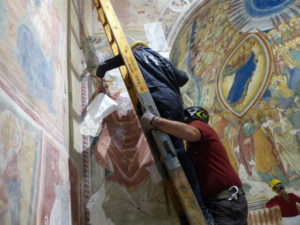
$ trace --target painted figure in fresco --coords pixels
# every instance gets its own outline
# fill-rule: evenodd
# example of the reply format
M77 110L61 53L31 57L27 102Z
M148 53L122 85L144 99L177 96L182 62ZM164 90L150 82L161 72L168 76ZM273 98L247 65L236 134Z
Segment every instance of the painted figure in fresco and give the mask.
M55 190L61 179L59 168L60 154L58 150L53 146L51 144L47 143L45 149L46 155L45 170L44 174L43 181L41 181L45 183L44 193L43 191L44 201L48 203L47 204L43 204L42 207L41 213L40 224L46 225L50 224L51 218L51 213L53 208L54 202L55 202L57 197L55 192L57 191Z
M300 203L300 197L299 197L293 193L287 193L281 181L277 179L273 179L269 184L272 189L277 195L270 200L266 203L266 207L269 208L277 206L281 207L280 208L281 213L282 217L283 225L299 225L300 223L300 213L296 203Z
M291 174L298 176L300 175L300 164L299 166L300 158L300 147L297 143L296 139L294 135L290 133L290 130L292 130L292 126L288 120L289 119L281 117L277 119L276 118L272 127L273 129L273 135L277 149L277 150L286 170Z
M243 190L241 189L242 183L238 175L231 165L227 154L225 148L221 142L214 129L208 125L209 116L206 110L200 107L190 107L185 110L186 119L184 123L157 117L147 110L141 118L141 122L145 130L153 129L157 129L183 139L187 140L187 151L194 162L204 199L215 220L215 225L230 225L234 224L245 225L247 224L248 205Z
M292 43L291 43L289 48L289 52L290 54L293 58L295 63L294 62L294 67L290 69L289 74L289 79L288 84L289 88L290 88L296 91L299 87L300 81L300 44Z
M19 225L20 223L21 201L22 197L21 190L21 185L18 168L18 159L17 155L21 148L22 140L22 133L21 128L19 122L14 113L8 110L3 110L5 111L0 112L0 158L1 162L0 171L0 224L15 225Z
M274 156L276 161L278 162L278 167L285 178L289 178L289 175L282 162L278 152L277 149L277 147L274 140L272 129L273 120L272 117L272 108L266 102L262 101L260 103L260 112L262 112L264 113L264 117L260 119L261 124L261 128L265 136L270 142L272 145L272 155L265 155L262 157L267 157L271 159L273 159L272 156ZM279 176L275 171L274 174L275 176ZM263 159L262 158L260 162L263 163Z
M280 163L277 158L275 146L271 139L266 132L261 122L262 118L262 113L259 111L255 110L251 110L248 114L253 126L252 134L251 134L253 138L253 143L255 151L254 155L255 157L255 163L256 171L263 179L267 179L268 178L264 175L267 175L277 176L277 167L278 167Z
M196 76L205 81L210 81L215 78L218 67L222 62L226 49L228 49L228 45L227 41L234 42L236 32L232 29L230 27L225 15L222 12L228 5L225 4L221 6L217 4L211 5L205 14L209 14L210 10L215 11L209 17L205 17L198 16L195 20L192 25L190 37L187 41L188 41L189 45L189 55L187 61L188 69ZM226 33L229 38L224 39L224 35L218 35L222 33Z
M288 42L292 37L292 34L288 26L289 25L282 23L284 24L280 24L278 27L278 29L281 34L282 39L284 43Z
M55 198L51 212L50 217L50 221L49 225L68 225L72 223L70 207L71 202L69 190L69 175L68 170L69 172L67 157L62 157L64 156L60 155L59 160L59 173L61 178L59 182L55 187Z
M289 26L292 30L292 34L293 33L297 36L299 36L300 34L300 17L298 16L294 16L294 18L293 16L289 22Z
M238 127L240 127L240 124L238 119L231 113L230 112L221 110L219 105L216 101L212 107L213 111L210 112L211 118L210 123L211 125L216 131L225 148L231 164L235 171L238 172L239 170L239 166L240 166L238 161L240 152L240 149L238 143Z
M238 132L238 143L240 150L239 160L242 165L244 166L246 171L249 176L252 176L252 169L254 166L253 161L254 163L254 152L255 154L254 142L252 134L255 129L255 125L254 125L252 120L248 119L247 119L242 122L242 123Z
M229 102L233 105L240 104L246 96L248 91L249 83L251 82L253 74L256 69L257 60L256 57L255 53L251 50L252 46L255 44L255 41L251 39L247 41L241 49L240 54L242 55L238 55L236 59L232 64L227 66L227 71L233 70L235 72L233 73L227 73L224 75L229 76L235 75L234 76L234 78L233 83L229 91L227 98Z
M300 99L297 95L297 97L295 97L294 101L291 105L286 111L286 115L287 117L290 121L293 126L292 134L295 134L297 139L298 144L300 144L300 119L299 121L300 115Z
M273 73L269 87L269 89L271 92L272 97L281 98L289 98L293 96L294 95L294 91L288 87L288 83L287 78L285 75L277 74L278 73Z
M274 47L281 47L283 45L283 41L281 37L281 35L277 28L273 28L273 29L269 31L268 36L273 42L275 44Z
M276 155L278 156L279 165L284 175L287 179L291 179L296 177L299 172L300 169L298 165L300 160L299 146L294 135L289 132L292 130L292 126L288 119L283 117L277 101L274 99L269 100L269 106L264 106L263 111L265 115L265 121L262 126L268 131L269 135L274 142L275 147L276 151Z

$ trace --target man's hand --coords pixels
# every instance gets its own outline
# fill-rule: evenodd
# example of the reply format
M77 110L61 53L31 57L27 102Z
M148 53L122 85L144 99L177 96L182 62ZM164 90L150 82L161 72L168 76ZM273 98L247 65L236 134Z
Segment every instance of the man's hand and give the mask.
M152 129L157 129L158 121L155 120L159 120L159 117L156 116L148 110L146 110L146 111L142 116L140 119L140 124L141 122L142 127L146 132Z

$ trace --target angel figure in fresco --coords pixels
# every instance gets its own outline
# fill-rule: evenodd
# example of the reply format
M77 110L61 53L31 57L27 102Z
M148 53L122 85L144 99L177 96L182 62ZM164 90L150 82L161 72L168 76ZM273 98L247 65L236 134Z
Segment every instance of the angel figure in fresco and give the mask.
M284 65L283 70L283 72L287 72L289 70L293 69L297 67L297 62L291 53L288 48L280 48L276 51L275 52L275 57L281 57L283 61Z
M269 90L270 90L273 97L280 98L288 98L293 96L294 95L294 91L288 87L288 83L287 78L285 75L277 74L278 73L273 73L271 81L269 86Z
M272 117L274 122L272 125L273 138L274 138L277 149L282 162L286 170L293 176L290 177L296 176L300 176L300 147L297 142L296 139L295 135L290 132L293 128L292 125L288 119L282 116L278 109L273 109L273 112ZM276 113L279 116L275 116Z
M281 34L282 39L285 44L292 38L292 34L287 24L280 24L278 27L278 29Z
M283 41L280 33L278 29L277 28L273 28L273 29L269 31L267 35L272 42L274 43L273 47L277 48L282 47L283 43Z
M300 34L300 18L299 16L295 16L291 18L289 22L289 26L292 30L292 33L295 35L299 36Z
M279 107L269 106L264 105L264 109L265 117L265 122L262 124L265 130L268 131L268 135L270 136L274 143L274 149L276 149L276 153L277 159L279 163L278 165L282 172L284 176L288 179L294 178L298 174L299 177L300 168L298 165L300 160L299 147L296 141L296 137L289 132L292 126L288 120L282 117ZM269 104L272 104L270 100Z

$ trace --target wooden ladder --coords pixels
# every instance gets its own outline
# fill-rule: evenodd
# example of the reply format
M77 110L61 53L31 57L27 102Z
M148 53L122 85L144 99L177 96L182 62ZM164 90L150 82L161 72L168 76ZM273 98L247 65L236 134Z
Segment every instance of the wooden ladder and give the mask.
M154 102L133 54L124 34L120 24L111 5L110 0L94 0L94 4L96 8L101 22L114 55L121 55L125 65L120 67L120 71L132 101L135 106L138 101L144 110L147 109L159 117L159 113ZM176 152L168 134L153 129L150 133L145 133L146 137L153 155L157 158L157 154L161 156L163 162L167 172L174 186L179 199L190 225L207 225L202 212L181 166L176 155Z

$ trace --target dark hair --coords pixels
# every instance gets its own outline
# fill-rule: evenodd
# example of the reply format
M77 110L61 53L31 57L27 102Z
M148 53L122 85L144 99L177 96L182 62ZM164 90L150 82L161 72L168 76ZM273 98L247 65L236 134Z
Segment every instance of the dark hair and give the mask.
M199 120L205 123L208 123L209 119L209 116L208 111L201 107L193 106L194 107L189 107L184 110L184 116L186 117L185 122L188 123L194 120Z

